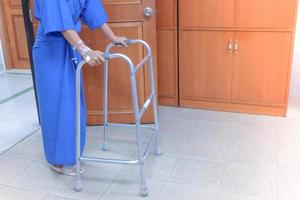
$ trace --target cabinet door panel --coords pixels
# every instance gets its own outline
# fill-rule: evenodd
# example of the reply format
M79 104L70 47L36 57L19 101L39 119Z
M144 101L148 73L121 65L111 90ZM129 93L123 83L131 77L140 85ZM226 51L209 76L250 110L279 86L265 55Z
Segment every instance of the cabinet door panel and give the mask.
M234 0L225 0L227 1L221 0L179 0L180 17L180 21L181 27L230 27L234 25Z
M232 32L212 31L181 31L180 48L180 95L181 99L201 99L205 98L214 99L230 99L232 66L232 56L228 49L228 41L233 37Z
M246 0L236 0L236 26L241 27L261 27L268 28L266 27L279 28L291 28L293 27L295 8L295 0L250 0L252 1Z
M287 87L289 74L289 63L290 49L292 34L290 33L274 32L240 32L235 34L239 41L239 49L237 53L234 57L233 80L233 89L232 94L233 100L243 101L245 102L261 104L276 104L281 105L285 104Z

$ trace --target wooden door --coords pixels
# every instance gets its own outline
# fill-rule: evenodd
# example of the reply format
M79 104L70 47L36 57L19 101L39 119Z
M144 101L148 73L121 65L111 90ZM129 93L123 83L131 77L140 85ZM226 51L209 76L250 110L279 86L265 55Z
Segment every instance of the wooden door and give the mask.
M294 25L296 2L295 0L236 0L236 26L241 27L269 28L292 28Z
M106 10L110 20L109 24L116 34L125 36L129 38L137 38L142 39L148 42L152 48L154 57L154 62L156 67L156 19L155 14L148 18L144 16L144 8L149 7L155 10L155 0L103 0ZM109 117L111 121L118 122L133 122L133 116L129 69L125 62L120 60L115 60L111 62L109 70ZM96 67L86 67L84 70L84 75L87 106L88 124L100 124L102 121L103 89L103 66ZM85 25L81 34L81 36L85 42L94 49L98 49L103 50L109 42L102 34L100 30L94 31L89 30ZM150 88L148 76L148 68L145 68L145 70L141 70L137 75L139 100L140 106L142 105L150 93ZM141 46L136 45L128 48L118 48L114 50L126 54L137 64L143 57L145 52ZM147 112L142 122L152 122L152 116L151 112Z
M177 14L177 0L162 0L157 2L157 39L158 49L157 47L158 55L158 85L159 101L160 105L174 106L178 106L179 99L178 98L178 46L177 41L178 37Z
M231 85L232 63L232 53L229 49L229 44L233 37L233 33L224 31L181 31L180 40L180 82L180 102L181 106L193 106L192 101L209 99L222 100L229 100L231 96Z
M189 28L202 27L232 27L234 24L234 6L235 0L179 0L180 22L181 28L186 28L191 27Z
M239 47L237 52L234 56L234 59L232 96L233 100L241 102L262 105L284 106L287 102L288 81L290 65L290 59L292 39L292 33L284 32L237 32L235 35L239 42Z
M9 41L10 52L12 59L12 66L8 66L9 68L28 69L30 68L29 56L28 53L24 24L22 12L21 1L19 0L3 0L4 6L4 12Z

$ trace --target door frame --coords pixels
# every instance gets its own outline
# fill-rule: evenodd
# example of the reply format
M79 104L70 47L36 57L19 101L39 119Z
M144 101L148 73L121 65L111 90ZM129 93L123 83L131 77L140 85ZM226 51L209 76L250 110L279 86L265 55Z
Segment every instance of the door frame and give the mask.
M2 1L0 1L0 37L2 45L4 60L5 65L5 69L12 69L13 66L12 61L11 51L10 48L8 35L7 28L4 11L4 2Z

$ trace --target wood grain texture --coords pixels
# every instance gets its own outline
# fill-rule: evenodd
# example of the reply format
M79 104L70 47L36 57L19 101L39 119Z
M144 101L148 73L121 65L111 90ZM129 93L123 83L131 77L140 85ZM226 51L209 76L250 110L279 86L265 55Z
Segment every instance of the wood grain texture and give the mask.
M6 19L4 13L4 2L2 1L0 1L0 35L2 46L3 53L4 55L4 59L5 65L7 69L11 69L13 67L11 53L9 42L7 27Z
M205 0L179 0L179 4L180 26L181 28L186 27L232 27L234 24L234 16L235 0Z
M110 20L110 26L117 35L123 35L129 38L138 38L143 39L152 46L155 69L155 74L157 69L156 50L156 19L155 15L150 18L145 18L143 14L144 7L150 6L155 10L155 1L153 0L135 1L130 0L122 1L104 1L105 7ZM114 60L110 62L109 71L109 120L115 122L134 122L133 117L130 75L129 67L123 60ZM90 125L101 124L103 116L103 66L99 66L94 68L90 67L86 67L84 70L84 75L87 107L88 123ZM103 50L110 41L104 37L100 30L92 31L85 26L84 26L81 34L80 34L83 39L91 48L96 49ZM150 93L150 85L148 77L148 69L146 68L136 75L138 87L139 100L140 108ZM127 48L117 48L113 50L128 55L136 65L141 61L145 54L144 49L140 46L134 45ZM150 108L142 120L144 122L152 122L152 111Z
M235 23L237 27L253 27L260 28L258 27L269 28L293 28L294 24L295 17L295 13L296 0L250 0L252 1L246 0L236 0L236 6L235 10L236 14L236 23Z
M178 106L179 102L178 85L178 28L177 23L178 19L177 14L177 0L166 0L162 1L157 1L157 28L158 60L158 82L159 102L161 105L174 106Z
M180 92L181 98L187 98L191 97L204 98L227 99L231 99L232 53L228 50L229 41L233 39L233 32L209 31L182 31L180 38L180 47L181 51L180 58Z
M15 1L5 0L3 1L4 5L4 12L9 41L10 51L10 52L12 59L12 68L14 68L29 69L30 67L28 51L27 46L26 37L23 18L22 10L20 1Z
M273 115L285 116L287 111L289 87L295 28L295 20L298 1L294 0L256 0L252 1L244 0L240 0L230 1L231 9L225 6L223 12L218 10L221 4L227 4L227 1L211 1L206 5L202 5L204 1L192 0L184 1L180 0L180 38L180 105L184 107L200 108ZM212 64L217 64L226 68L228 64L225 59L220 57L220 50L226 41L219 38L222 32L233 32L233 41L238 40L237 52L232 54L232 68L222 76L220 72L222 68L211 67ZM219 84L225 77L230 77L230 87L226 84ZM227 93L227 98L222 98L222 95L218 95L218 91ZM203 32L219 33L215 34L204 37ZM233 24L230 16L234 16ZM189 69L194 70L189 73ZM221 12L222 17L218 16ZM214 46L215 51L211 50ZM229 10L232 13L228 15ZM208 18L204 17L212 15ZM217 44L219 40L220 45Z
M237 52L234 56L233 81L232 84L232 99L235 100L250 102L257 104L278 104L280 105L285 104L287 83L288 83L289 71L289 59L291 54L290 50L292 38L291 33L271 32L237 32L234 37L239 39L239 48Z

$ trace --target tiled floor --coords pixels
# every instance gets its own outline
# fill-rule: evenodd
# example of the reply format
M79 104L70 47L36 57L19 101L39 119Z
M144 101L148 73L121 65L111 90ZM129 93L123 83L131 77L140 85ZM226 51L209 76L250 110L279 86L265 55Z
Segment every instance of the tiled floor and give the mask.
M15 71L10 71L0 72L0 136L0 153L4 151L12 146L27 136L34 132L39 128L33 89L31 75L29 71L13 70Z
M164 154L160 157L151 154L146 164L149 192L149 197L143 199L164 200L300 200L300 101L292 101L288 118L281 118L251 115L163 107L159 109L161 131ZM86 171L84 175L84 190L80 193L73 192L73 179L52 172L43 157L40 131L37 132L5 153L0 156L0 199L7 200L128 200L142 199L138 196L138 170L136 166L127 166L96 164L84 164ZM134 136L131 129L112 129L110 137L110 151L102 152L100 148L102 137L102 127L89 127L86 154L93 155L98 155L116 158L131 158L135 156ZM144 139L148 138L146 132Z

